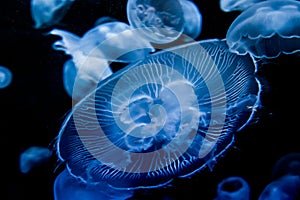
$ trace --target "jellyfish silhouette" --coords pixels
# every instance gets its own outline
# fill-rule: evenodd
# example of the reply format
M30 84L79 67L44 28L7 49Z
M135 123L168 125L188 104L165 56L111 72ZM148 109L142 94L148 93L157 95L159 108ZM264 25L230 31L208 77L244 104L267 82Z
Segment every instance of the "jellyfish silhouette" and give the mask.
M266 0L220 0L219 2L221 10L225 12L239 11L243 11L247 9L257 3Z
M300 20L299 22L300 14L300 2L292 0L273 0L271 1L266 1L257 3L240 14L233 22L228 29L226 37L228 45L231 51L243 55L248 53L257 58L273 58L278 57L281 53L286 54L292 54L300 51Z
M67 169L65 169L56 177L54 185L54 199L57 200L123 200L129 198L133 196L133 191L129 190L117 190L110 187L104 182L99 182L95 184L88 185L80 180L70 175Z
M121 189L159 187L170 182L175 177L188 177L206 167L211 167L215 162L234 142L234 133L242 129L250 122L259 103L260 85L255 76L256 67L250 56L240 56L229 52L225 40L209 40L191 43L162 50L153 54L138 62L132 63L101 81L93 91L76 104L66 118L57 137L57 155L61 161L65 162L70 175L87 184L105 182L112 187Z
M290 153L281 157L275 164L272 171L272 177L275 179L281 177L285 175L296 175L300 176L300 153Z
M250 198L250 187L247 181L240 177L232 176L234 177L229 177L223 180L218 184L217 191L217 197L213 200L249 200Z
M184 14L179 0L127 0L127 17L130 25L135 29L140 29L139 33L148 40L153 43L162 44L171 42L177 39L182 33L184 29Z
M5 88L10 85L10 84L12 80L12 75L11 71L7 68L2 66L0 66L0 89Z
M60 21L65 15L75 0L62 0L64 1L56 0L31 0L31 8L30 6L31 11L31 15L35 23L34 27L37 29L46 28L47 28L60 22Z

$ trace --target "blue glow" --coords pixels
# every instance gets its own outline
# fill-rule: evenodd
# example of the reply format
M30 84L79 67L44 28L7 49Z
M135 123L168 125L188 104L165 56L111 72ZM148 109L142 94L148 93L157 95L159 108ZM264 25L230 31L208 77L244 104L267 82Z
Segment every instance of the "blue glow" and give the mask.
M11 84L12 79L12 75L11 71L7 68L6 67L0 66L0 89L5 88Z
M222 11L226 12L239 11L243 11L247 9L257 3L266 0L220 0L220 7Z
M233 134L249 123L256 108L259 104L260 85L254 74L256 69L251 58L247 56L239 56L230 52L224 40L206 40L208 41L196 42L160 51L138 62L131 64L100 82L96 89L75 106L64 122L59 134L57 144L57 152L61 160L66 162L69 172L75 177L88 184L106 181L110 185L117 188L127 188L158 187L169 182L175 177L187 177L202 169L225 152L232 143L234 138ZM196 59L188 60L193 54Z
M25 150L20 156L20 171L23 173L27 173L36 168L47 161L51 157L52 153L50 149L43 147L34 146Z
M228 45L231 51L243 55L248 53L257 58L273 58L278 57L281 53L288 54L296 53L300 51L300 20L299 22L300 14L300 2L292 0L273 0L271 1L266 1L257 3L240 14L233 22L229 28L226 37Z
M245 180L241 177L230 177L223 180L218 184L217 191L217 197L213 200L250 200L250 187L246 180Z
M75 0L62 0L64 1L58 0L31 0L31 15L35 23L34 27L37 29L50 27L51 26L56 24L60 22L61 20L65 15Z
M182 33L184 29L184 16L183 12L182 7L179 0L163 0L165 1L157 0L150 1L148 0L127 0L127 17L130 25L134 28L140 28L141 35L151 42L159 44L169 43L177 39Z
M54 199L57 200L113 200L123 200L129 198L133 195L133 191L127 190L117 190L110 187L106 184L104 182L91 185L88 185L73 177L67 172L69 171L65 169L57 176L54 185Z
M262 192L259 197L259 200L295 200L299 199L300 195L300 176L287 175L280 178L274 181L267 185L265 189Z

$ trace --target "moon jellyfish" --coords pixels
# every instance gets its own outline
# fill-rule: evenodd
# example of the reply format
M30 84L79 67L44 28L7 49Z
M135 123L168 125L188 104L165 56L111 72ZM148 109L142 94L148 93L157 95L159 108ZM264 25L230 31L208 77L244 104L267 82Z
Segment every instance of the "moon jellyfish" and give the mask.
M183 33L192 38L195 39L200 35L202 27L202 15L199 10L197 6L191 1L187 0L179 0L180 4L181 4L184 15L184 28Z
M182 33L184 29L184 14L179 0L127 0L127 16L129 23L133 28L138 29L140 34L144 37L151 42L158 44L162 44L171 42L177 39Z
M5 88L10 85L10 84L12 80L12 75L11 71L7 68L2 66L0 66L0 89Z
M225 12L238 11L243 11L257 3L266 0L220 0L219 2L221 10Z
M239 177L230 177L225 179L218 184L217 191L217 197L213 200L249 200L250 198L250 187L248 183L243 178Z
M133 191L129 190L117 190L110 187L104 182L100 182L93 184L88 185L80 180L70 175L67 169L65 169L56 177L54 185L54 200L111 200L123 200L129 198L133 196Z
M23 173L27 173L49 160L52 154L52 150L51 152L50 149L43 147L34 146L25 150L20 156L20 171Z
M235 19L229 28L226 37L228 45L231 51L239 54L240 55L244 55L248 53L257 58L273 58L278 57L281 53L286 54L292 54L300 51L300 2L292 0L273 0L271 1L259 2L243 12Z
M49 27L58 23L65 15L74 1L75 0L31 0L31 6L30 8L32 17L35 23L35 27L36 29L45 28Z
M159 51L118 71L99 83L92 92L75 105L64 121L57 138L57 154L60 160L66 164L68 170L71 175L87 184L105 182L112 187L121 189L159 187L170 182L175 177L188 177L207 167L211 167L216 161L234 143L234 133L240 130L250 122L259 103L260 85L255 76L256 67L250 56L240 56L229 52L225 40L208 40L182 45Z
M259 200L298 200L300 197L300 176L290 175L286 175L268 184L259 197Z

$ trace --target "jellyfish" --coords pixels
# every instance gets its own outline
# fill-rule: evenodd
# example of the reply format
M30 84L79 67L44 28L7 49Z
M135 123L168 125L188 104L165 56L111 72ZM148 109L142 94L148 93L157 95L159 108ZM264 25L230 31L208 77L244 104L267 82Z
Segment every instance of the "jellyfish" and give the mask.
M240 55L249 54L256 58L264 58L269 59L278 57L281 53L286 54L292 54L300 51L300 20L299 22L300 14L300 2L292 0L274 0L270 1L266 1L257 3L240 14L233 22L228 29L226 37L228 46L231 51Z
M184 28L183 33L191 38L195 39L200 35L202 27L202 15L198 8L192 1L188 0L181 0L179 1L182 7L184 20Z
M183 33L184 27L184 15L182 7L179 0L127 0L127 18L130 24L133 28L138 29L140 34L152 43L161 44L169 43L177 39ZM183 5L189 6L189 4L187 3Z
M67 115L57 136L56 152L60 161L65 163L69 174L73 177L89 185L104 182L116 189L131 189L160 187L171 182L175 177L182 178L189 177L207 167L211 168L217 160L234 143L234 133L243 129L251 120L260 101L260 84L255 75L256 66L249 55L241 56L234 54L229 51L225 40L219 40L215 39L185 44L161 50L146 57L142 60L129 64L99 83L90 94L86 96L78 103L74 105L72 111ZM236 102L242 102L243 108L239 111L238 106L235 112L227 112L227 108L240 104Z
M296 153L290 153L283 156L276 162L273 168L272 173L272 177L275 179L281 177L285 175L296 175L300 176L300 153Z
M218 184L217 191L217 198L216 196L215 200L249 200L250 198L250 187L246 180L243 180L245 179L241 177L237 177L233 176L235 177L230 177L223 180Z
M75 0L66 0L60 1L62 0L31 0L31 6L30 4L31 14L35 24L34 26L36 29L47 28L60 22L61 20L65 15Z
M101 182L94 184L88 185L80 180L70 175L67 169L65 169L56 177L54 185L54 200L123 200L129 198L133 196L133 190L118 190L108 186L105 182Z
M52 151L48 148L35 146L32 146L24 151L20 156L20 160L19 165L20 163L20 171L25 174L28 173L39 166L40 166L49 160L49 159L52 155Z
M286 175L274 181L273 181L264 188L258 199L261 200L298 200L300 197L300 176L294 175Z
M6 67L2 66L0 66L0 89L7 88L5 87L9 86L12 80L12 74L10 70Z
M220 7L222 11L226 12L239 11L243 11L247 9L257 3L266 0L220 0Z

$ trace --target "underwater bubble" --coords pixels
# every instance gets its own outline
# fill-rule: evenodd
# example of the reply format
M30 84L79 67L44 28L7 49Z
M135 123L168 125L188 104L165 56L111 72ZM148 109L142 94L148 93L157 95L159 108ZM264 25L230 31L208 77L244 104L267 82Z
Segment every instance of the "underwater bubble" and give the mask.
M220 182L218 185L217 190L217 197L213 200L250 200L250 187L247 181L245 180L241 177L228 177Z
M123 200L129 198L133 196L133 191L127 190L117 190L110 187L104 182L100 182L95 184L88 185L80 180L70 175L67 169L64 169L56 178L54 184L54 199L57 200L114 200Z
M176 177L188 177L212 163L230 147L234 140L234 133L242 129L252 119L255 109L259 103L260 85L255 76L256 67L250 56L239 56L230 52L224 40L209 40L187 44L162 50L147 57L143 60L130 64L123 69L118 71L99 83L97 87L87 96L74 106L72 111L66 118L59 133L57 143L57 153L61 161L65 162L70 174L88 184L104 181L116 188L125 188L158 187L169 182ZM235 112L227 112L234 107ZM242 104L242 108L236 107Z
M184 29L184 16L183 12L182 7L179 0L127 0L127 18L131 26L136 29L140 29L139 33L148 40L153 43L160 44L168 43L173 41L177 39L182 33Z
M49 149L44 147L32 146L24 151L20 156L20 171L23 173L27 173L36 168L47 161L48 161L52 154L52 151Z
M10 70L6 67L0 66L0 89L5 88L10 85L10 84L12 81L12 74Z
M239 11L243 11L247 9L257 3L266 0L220 0L219 2L221 10L225 12Z
M69 9L75 0L31 0L30 8L31 12L31 15L35 23L34 27L36 28L36 29L47 28L60 22L61 20L66 14Z
M266 1L257 3L240 14L233 22L228 29L226 37L227 43L231 51L240 55L244 55L248 53L257 58L273 58L278 57L281 53L286 54L292 54L300 51L300 2L292 0L273 0L271 1Z

